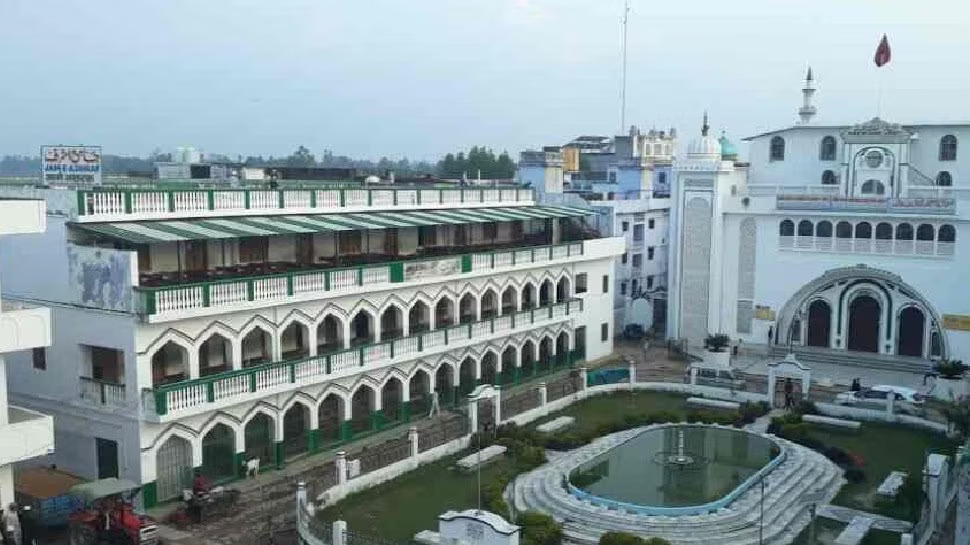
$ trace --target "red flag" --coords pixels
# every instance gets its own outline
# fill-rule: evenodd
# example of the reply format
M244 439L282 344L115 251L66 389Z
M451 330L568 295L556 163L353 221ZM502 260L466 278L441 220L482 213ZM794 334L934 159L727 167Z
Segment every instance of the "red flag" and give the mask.
M886 35L884 34L878 46L874 57L874 61L877 67L881 67L886 64L891 60L891 50Z

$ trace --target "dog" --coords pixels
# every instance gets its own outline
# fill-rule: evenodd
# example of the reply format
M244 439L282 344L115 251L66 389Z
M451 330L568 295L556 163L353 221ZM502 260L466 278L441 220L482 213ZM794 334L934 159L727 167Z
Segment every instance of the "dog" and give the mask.
M255 477L259 474L260 464L260 458L255 457L245 461L246 474L246 478Z

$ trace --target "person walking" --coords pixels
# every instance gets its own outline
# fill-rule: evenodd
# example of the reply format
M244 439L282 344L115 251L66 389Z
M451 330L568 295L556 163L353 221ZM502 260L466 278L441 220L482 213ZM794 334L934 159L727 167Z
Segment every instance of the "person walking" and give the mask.
M793 406L793 384L791 378L786 378L784 386L784 394L785 398L784 403L785 409L791 409Z

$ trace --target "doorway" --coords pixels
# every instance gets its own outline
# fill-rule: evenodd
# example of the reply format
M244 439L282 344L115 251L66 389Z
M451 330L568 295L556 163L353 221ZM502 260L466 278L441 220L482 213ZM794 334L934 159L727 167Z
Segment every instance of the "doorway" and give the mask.
M870 295L861 295L853 300L849 306L849 330L848 349L852 350L879 353L879 343L878 343L881 310L879 303Z
M118 445L116 441L100 438L95 438L96 442L96 452L98 479L115 477L119 477L118 454Z
M897 338L897 354L906 356L923 357L923 349L925 318L923 312L917 307L910 306L902 310L899 319L899 328Z
M831 307L826 301L820 300L816 300L811 303L808 312L807 346L825 347L829 346L831 327Z

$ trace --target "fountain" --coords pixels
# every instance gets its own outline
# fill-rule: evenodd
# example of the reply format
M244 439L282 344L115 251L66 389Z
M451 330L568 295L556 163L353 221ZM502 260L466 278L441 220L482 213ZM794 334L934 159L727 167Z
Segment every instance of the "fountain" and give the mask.
M686 466L691 464L694 462L694 458L686 454L684 445L685 441L684 436L684 431L682 428L677 430L677 448L676 452L667 458L668 463L680 466Z

